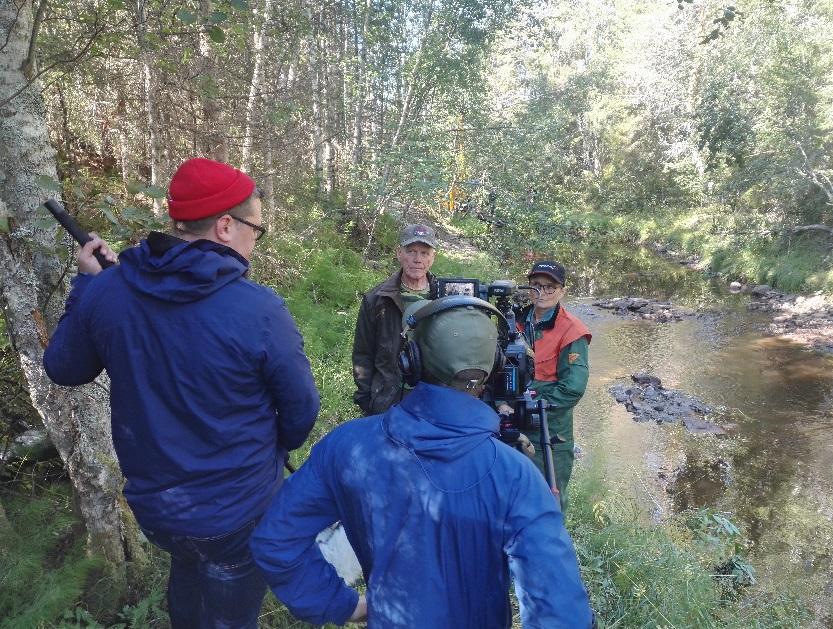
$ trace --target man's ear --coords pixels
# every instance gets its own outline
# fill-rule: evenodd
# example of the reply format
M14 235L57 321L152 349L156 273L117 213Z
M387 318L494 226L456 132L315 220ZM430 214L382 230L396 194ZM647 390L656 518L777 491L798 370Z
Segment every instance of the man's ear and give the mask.
M230 242L232 238L232 225L233 219L227 214L226 214L217 219L214 225L214 232L218 242L224 244Z

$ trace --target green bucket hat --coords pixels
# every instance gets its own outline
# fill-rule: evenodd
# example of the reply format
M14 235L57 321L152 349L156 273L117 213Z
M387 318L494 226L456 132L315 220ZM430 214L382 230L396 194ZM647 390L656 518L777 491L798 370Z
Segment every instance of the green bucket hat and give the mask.
M498 333L495 323L479 308L468 306L461 306L440 312L420 321L410 335L420 348L422 366L443 384L451 384L457 374L466 370L476 369L484 372L484 379L490 374L495 361ZM409 306L404 316L403 321L416 312L423 306L432 303L428 301L420 301Z

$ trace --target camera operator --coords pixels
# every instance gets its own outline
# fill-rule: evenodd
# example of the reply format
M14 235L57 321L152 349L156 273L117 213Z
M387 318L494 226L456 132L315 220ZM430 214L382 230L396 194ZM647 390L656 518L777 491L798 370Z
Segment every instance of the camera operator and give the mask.
M477 397L497 363L497 330L489 314L500 315L493 305L476 298L459 295L413 304L405 313L406 338L399 356L403 378L415 385L410 395L383 414L351 421L336 428L313 448L310 458L285 484L252 536L252 551L274 592L296 617L315 624L361 619L366 611L370 628L507 629L513 624L508 592L513 577L524 627L556 628L590 628L593 616L578 570L575 553L556 501L539 471L528 458L495 437L500 427L496 412ZM313 542L318 532L340 519L362 566L367 586L366 598L344 584Z
M120 264L103 270L93 254L98 251L113 263L115 254L97 236L78 252L78 269L63 315L43 357L46 372L57 385L74 386L92 382L104 368L109 376L113 443L126 481L123 494L149 540L172 555L167 595L172 628L255 627L266 587L248 548L249 535L283 481L282 468L288 451L302 446L318 414L319 400L301 337L282 299L272 290L246 278L256 241L263 235L261 198L250 176L226 164L198 157L181 164L170 182L168 204L172 234L152 232L138 245L120 253Z
M402 386L397 363L401 317L409 304L429 297L433 277L429 271L433 263L437 244L434 229L425 225L413 224L405 227L400 234L400 244L395 253L401 268L384 281L366 293L362 300L356 323L352 359L354 380L357 388L353 397L354 401L361 409L365 416L382 412L397 402L411 390Z
M586 326L576 317L568 312L560 302L565 294L566 271L562 265L553 261L537 261L528 274L532 304L517 315L517 324L535 353L535 379L528 387L549 404L547 418L553 446L553 454L556 482L559 492L562 510L566 510L568 504L567 487L572 473L574 458L573 408L584 395L589 377L588 351L591 335ZM530 432L529 439L537 444L538 435Z

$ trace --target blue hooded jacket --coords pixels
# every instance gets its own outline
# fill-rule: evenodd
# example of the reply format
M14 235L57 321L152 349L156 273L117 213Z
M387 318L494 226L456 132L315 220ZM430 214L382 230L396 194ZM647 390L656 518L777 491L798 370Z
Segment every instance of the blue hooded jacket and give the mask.
M318 532L340 519L363 569L367 587L369 628L504 629L512 625L508 594L511 575L514 579L524 627L584 629L591 626L591 613L571 541L563 525L560 509L539 471L529 459L497 439L498 417L490 407L473 397L446 387L420 383L404 401L384 414L352 421L337 428L315 446L309 459L276 496L250 540L253 555L276 595L297 618L317 624L346 622L357 604L358 594L340 579L313 541Z
M91 382L105 368L109 376L113 441L126 482L124 493L140 524L147 529L196 537L208 537L232 532L261 515L283 480L282 468L287 452L303 444L317 416L319 401L301 337L282 299L272 290L245 279L249 263L230 248L205 240L188 242L154 232L138 246L122 252L119 264L94 276L76 276L64 314L46 350L43 363L50 378L60 385L73 386Z

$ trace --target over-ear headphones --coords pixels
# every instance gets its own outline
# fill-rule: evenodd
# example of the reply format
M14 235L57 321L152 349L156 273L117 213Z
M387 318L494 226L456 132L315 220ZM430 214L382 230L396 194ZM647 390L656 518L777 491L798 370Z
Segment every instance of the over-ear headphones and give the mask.
M408 336L412 332L417 328L419 322L442 312L456 308L476 308L488 315L496 315L498 323L498 341L495 354L495 359L490 374L503 368L505 360L501 345L508 339L509 327L504 315L493 305L485 300L465 295L455 295L441 298L433 301L408 316L405 321L406 327L402 333L402 343L398 358L398 362L403 380L407 385L413 387L419 382L422 376L422 361L420 349L417 343Z

